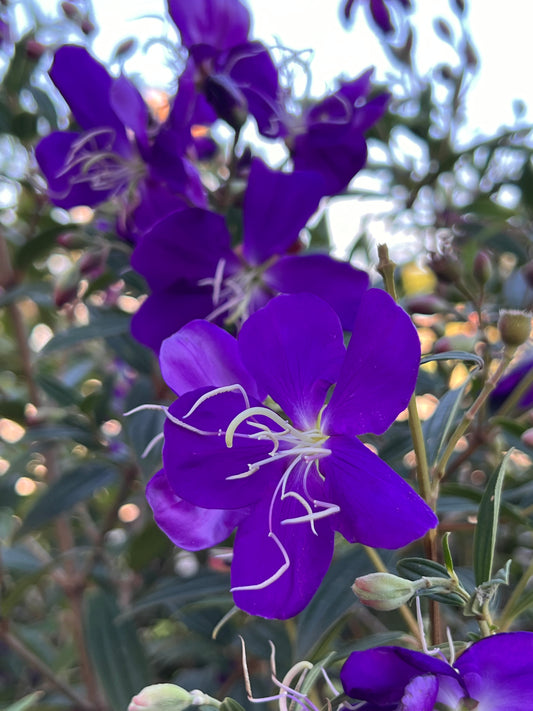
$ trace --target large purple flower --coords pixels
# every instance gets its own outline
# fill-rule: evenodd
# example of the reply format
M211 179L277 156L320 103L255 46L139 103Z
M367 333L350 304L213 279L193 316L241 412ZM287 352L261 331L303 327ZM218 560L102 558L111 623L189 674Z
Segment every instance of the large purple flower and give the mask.
M451 665L442 659L398 647L385 647L353 652L341 669L341 679L345 692L354 699L368 702L356 707L362 711L432 711L437 708L461 711L472 709L479 711L520 711L533 707L533 632L513 632L481 639L470 647Z
M164 126L153 136L149 130L149 116L147 107L134 85L124 76L115 78L81 46L63 46L57 50L50 73L51 78L66 100L81 131L57 131L43 138L36 148L36 158L48 182L49 196L53 203L66 209L78 205L94 206L119 195L123 204L123 219L139 207L138 229L147 228L152 219L190 204L205 204L205 198L197 172L184 157L186 142L183 135Z
M364 293L353 324L353 335L347 350L343 341L343 330L337 314L327 303L310 293L278 296L246 320L237 339L207 321L193 321L164 342L159 356L165 381L180 397L169 407L164 430L163 469L149 484L147 494L159 525L176 544L193 550L222 541L238 525L231 572L234 603L247 612L267 617L289 618L304 608L318 587L332 558L335 530L351 542L358 541L374 547L398 548L416 539L437 523L435 515L413 489L357 438L364 433L382 434L406 405L413 391L421 352L417 334L408 317L384 291L372 289ZM268 407L261 404L267 394L277 405Z
M268 51L260 42L249 40L250 16L245 6L238 0L168 0L169 13L180 33L183 46L187 48L189 55L188 70L194 68L195 83L198 90L211 106L217 116L223 119L236 129L241 127L249 113L255 117L259 131L264 135L277 136L278 125L275 120L278 91L278 73Z
M157 351L163 340L194 318L208 318L218 323L241 325L247 317L278 293L312 292L327 300L338 312L346 329L351 327L359 299L368 286L368 277L365 273L324 254L287 254L298 238L300 231L317 208L323 191L323 181L320 174L307 171L286 174L271 170L256 158L252 163L243 209L243 244L239 254L231 248L232 239L224 218L207 210L191 209L180 211L162 220L141 238L132 256L132 264L147 280L152 292L133 319L132 332L137 339Z

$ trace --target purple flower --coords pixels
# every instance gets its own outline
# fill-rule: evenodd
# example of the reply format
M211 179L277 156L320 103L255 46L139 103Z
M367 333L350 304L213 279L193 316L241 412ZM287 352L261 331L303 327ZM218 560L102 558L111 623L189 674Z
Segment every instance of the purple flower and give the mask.
M471 646L450 665L441 658L397 647L384 647L353 652L341 669L341 679L345 692L354 699L368 702L356 707L362 711L432 711L436 706L454 711L473 709L480 711L519 711L533 707L533 678L531 671L533 660L533 632L515 632L496 635L482 639Z
M147 494L159 525L178 546L192 549L224 540L237 524L231 575L235 603L250 614L287 619L302 610L314 594L328 568L333 552L335 530L349 541L385 548L401 548L437 524L435 515L410 486L359 440L359 434L384 432L408 403L416 380L420 351L418 336L408 317L383 290L369 289L362 297L353 326L353 335L347 350L344 345L342 327L336 312L324 301L310 293L278 296L246 320L237 339L207 321L193 321L163 343L160 358L163 377L179 397L168 409L164 431L163 470L148 485ZM261 404L267 394L277 405L272 408Z
M231 248L232 238L223 216L201 209L182 210L163 219L141 238L132 256L132 264L147 280L152 292L132 320L132 332L139 341L158 351L162 340L194 318L207 318L216 322L239 326L254 312L278 293L312 292L322 297L337 310L346 329L351 327L359 299L368 286L368 276L346 263L337 261L324 254L287 254L298 238L299 233L316 210L323 192L323 181L320 174L307 171L286 174L271 170L256 158L252 163L244 201L242 250L238 253Z
M368 4L372 18L378 27L386 34L394 33L394 27L392 23L389 10L387 5L391 0L369 0ZM348 21L351 19L351 14L357 0L347 0L344 4L343 13L345 20ZM411 0L399 0L402 6L407 10L411 8Z
M344 190L355 175L365 164L367 156L367 147L364 133L381 118L385 110L389 95L381 94L368 100L372 70L368 70L359 77L351 81L343 82L337 91L324 99L306 108L301 116L286 115L283 121L286 134L285 139L293 160L294 168L298 170L311 170L320 172L326 182L325 194L334 195Z
M260 133L267 136L277 136L278 125L275 119L278 93L278 73L268 51L261 43L249 40L250 22L249 12L239 0L169 0L169 13L180 33L183 46L189 51L189 60L186 71L193 69L197 90L203 94L216 114L237 130L242 126L249 112L254 116Z
M515 389L519 386L521 382L531 371L533 367L533 358L531 355L525 358L500 380L491 394L490 399L491 410L498 410ZM518 404L518 408L525 409L530 408L533 404L533 385L530 386L522 396Z
M57 205L66 209L81 204L94 206L118 195L124 204L123 219L139 206L139 229L145 228L152 218L180 208L188 204L205 204L205 198L196 170L184 158L184 145L182 136L162 126L154 137L149 130L149 112L137 89L123 76L114 79L84 48L77 46L62 46L56 53L49 75L68 103L81 132L66 131L54 132L42 139L36 148L36 158L48 182L50 199Z

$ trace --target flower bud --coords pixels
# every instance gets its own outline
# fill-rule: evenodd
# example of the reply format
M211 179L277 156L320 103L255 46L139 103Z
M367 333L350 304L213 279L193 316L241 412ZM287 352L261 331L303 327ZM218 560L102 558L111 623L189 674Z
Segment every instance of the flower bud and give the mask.
M531 332L531 314L517 310L501 310L498 325L502 341L506 346L517 347L521 345L527 341Z
M428 264L435 274L442 282L449 283L455 283L462 277L462 269L460 261L454 256L450 254L441 254L431 253Z
M31 38L26 41L25 49L27 57L35 61L39 60L46 50L46 46L34 39Z
M105 268L109 250L107 249L100 249L98 250L91 250L84 253L78 261L77 265L81 274L93 279L101 275Z
M133 697L128 707L128 711L180 711L191 705L193 700L191 693L180 687L173 684L165 683L148 686L141 690L137 695Z
M64 14L68 19L75 20L80 20L80 12L76 5L71 2L66 1L61 3L61 8Z
M522 274L529 288L533 288L533 259L525 264L522 268Z
M365 605L381 611L388 611L396 609L411 599L420 587L419 582L407 580L393 574L377 572L373 573L357 578L352 586L352 590L361 602Z
M404 305L407 312L413 314L413 313L426 315L430 315L438 313L446 313L449 309L448 303L441 298L433 294L425 294L411 297L405 300Z
M480 286L484 286L488 282L492 275L492 264L490 256L487 251L481 250L475 256L473 264L473 275L475 279Z
M72 301L77 297L78 289L81 276L77 265L75 265L60 275L55 285L53 294L55 305L59 308Z
M445 336L439 339L433 344L433 353L444 353L450 351L462 351L473 352L476 344L476 338L462 334L458 334L451 336Z
M95 26L89 18L85 18L81 21L80 26L80 28L84 34L88 36L89 35L95 31Z
M533 447L533 428L529 428L523 432L520 438L523 443L530 448Z

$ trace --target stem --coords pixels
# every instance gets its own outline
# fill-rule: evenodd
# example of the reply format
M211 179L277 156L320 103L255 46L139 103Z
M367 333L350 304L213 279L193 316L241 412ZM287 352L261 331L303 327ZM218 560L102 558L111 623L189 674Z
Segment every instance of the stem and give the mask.
M422 640L421 640L419 627L416 619L406 604L402 604L398 609L410 631L417 641L420 647L422 647ZM388 573L389 571L383 561L378 552L373 548L367 546L363 546L364 549L375 568L379 572Z
M12 651L16 653L26 661L29 665L40 673L55 687L80 708L86 711L95 711L98 707L88 702L80 696L61 680L47 664L31 650L25 646L23 642L16 637L13 633L6 630L0 630L0 637Z

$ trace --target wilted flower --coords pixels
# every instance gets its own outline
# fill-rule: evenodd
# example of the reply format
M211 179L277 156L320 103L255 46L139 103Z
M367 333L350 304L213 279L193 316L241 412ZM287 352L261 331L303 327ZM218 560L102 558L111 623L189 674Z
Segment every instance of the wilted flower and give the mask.
M234 602L247 613L287 619L302 610L312 597L330 564L336 530L351 542L358 541L374 547L398 548L412 541L437 524L435 515L413 489L357 438L366 432L383 433L410 401L418 370L420 348L417 334L408 317L384 291L372 289L363 294L353 325L353 335L347 350L343 341L343 330L336 312L325 302L310 293L278 296L246 320L236 341L228 333L205 321L194 321L163 343L160 358L164 380L180 396L168 409L164 431L163 468L148 485L147 495L159 525L176 544L193 550L222 541L238 526L231 570ZM268 407L261 405L267 393L278 406Z

